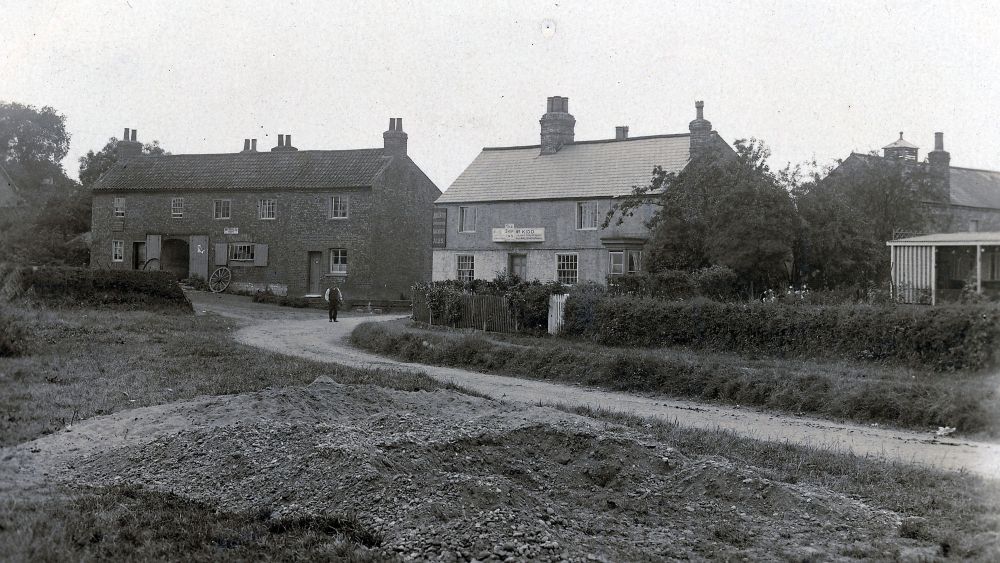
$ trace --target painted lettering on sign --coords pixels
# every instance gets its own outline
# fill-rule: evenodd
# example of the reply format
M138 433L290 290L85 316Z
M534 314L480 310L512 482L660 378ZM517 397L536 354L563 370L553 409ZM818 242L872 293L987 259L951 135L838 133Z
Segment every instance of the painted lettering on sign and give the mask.
M432 248L446 248L447 244L447 208L436 208L433 210L432 233Z
M515 227L514 225L506 225L504 228L492 228L492 238L493 242L544 242L545 239L544 228Z
M238 227L225 227L224 230L224 234L227 235L235 235L239 234L239 230Z

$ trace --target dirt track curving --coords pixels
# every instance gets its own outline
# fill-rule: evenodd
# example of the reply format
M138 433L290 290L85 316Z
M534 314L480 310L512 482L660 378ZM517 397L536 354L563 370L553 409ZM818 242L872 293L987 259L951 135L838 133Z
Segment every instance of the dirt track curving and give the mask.
M673 421L692 427L730 430L742 435L760 439L821 447L952 470L967 470L992 478L1000 478L1000 444L947 438L936 439L931 432L921 433L758 411L600 390L533 380L492 375L458 369L401 362L358 350L348 343L350 332L361 322L400 318L388 315L344 317L337 323L328 323L322 311L297 311L291 315L276 308L259 308L228 298L191 294L197 310L238 317L251 324L238 332L237 339L244 343L285 354L356 367L374 367L420 371L442 381L451 382L494 398L532 405L557 404L592 407Z

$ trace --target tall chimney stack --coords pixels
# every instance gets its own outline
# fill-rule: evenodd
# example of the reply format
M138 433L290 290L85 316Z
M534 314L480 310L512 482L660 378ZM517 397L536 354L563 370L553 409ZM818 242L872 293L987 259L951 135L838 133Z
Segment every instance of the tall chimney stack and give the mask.
M257 139L253 138L255 139L251 139L251 152L257 152Z
M387 155L394 156L406 156L407 152L408 136L403 130L402 122L402 118L390 118L389 129L383 133L384 145L384 151Z
M241 152L250 152L250 148L251 144L249 138L245 138L244 141L243 151Z
M118 141L116 148L118 159L124 161L141 155L143 147L141 143L137 141L137 131L133 129L125 128L122 140Z
M696 109L696 119L689 123L690 141L690 158L694 159L704 154L711 148L712 140L712 124L708 120L704 119L704 101L696 101L695 105Z
M540 140L541 148L540 154L549 155L557 153L563 146L574 142L575 119L568 111L568 98L559 96L547 97L547 111L539 121L541 128Z
M950 153L944 150L943 132L935 132L935 139L934 150L928 153L927 158L929 172L942 196L946 201L950 201Z
M296 151L298 149L291 145L291 134L278 134L278 146L271 149L271 152Z

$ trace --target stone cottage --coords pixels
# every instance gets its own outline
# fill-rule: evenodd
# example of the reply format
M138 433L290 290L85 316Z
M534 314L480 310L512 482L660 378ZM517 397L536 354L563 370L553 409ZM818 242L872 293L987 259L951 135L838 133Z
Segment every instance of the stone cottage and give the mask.
M628 126L616 126L614 139L576 141L574 116L568 112L568 97L548 97L547 110L540 120L540 145L485 148L436 202L434 220L433 280L492 279L497 273L509 271L525 279L554 280L569 284L585 281L605 283L608 276L625 275L641 270L642 249L649 235L645 222L653 211L645 208L622 224L602 228L603 219L617 198L630 193L633 187L648 185L655 165L670 173L684 169L693 156L714 146L732 152L703 116L703 102L696 102L696 116L685 133L630 137Z
M342 150L299 150L292 145L291 135L278 135L277 147L258 153L256 139L244 139L243 151L231 153L142 156L135 130L128 130L118 146L120 160L94 187L91 267L119 269L158 269L172 272L179 278L198 276L207 279L216 268L230 268L233 288L252 291L268 288L279 294L320 298L326 286L339 284L348 300L390 300L407 298L411 284L431 278L431 223L434 201L442 193L407 155L407 137L400 118L392 118L381 148Z

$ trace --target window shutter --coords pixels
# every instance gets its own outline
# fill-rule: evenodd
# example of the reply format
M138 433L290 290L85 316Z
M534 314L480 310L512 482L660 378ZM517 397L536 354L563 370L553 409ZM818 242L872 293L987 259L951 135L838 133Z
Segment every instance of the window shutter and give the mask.
M228 243L217 243L214 245L215 249L215 265L219 266L223 266L227 265L228 261Z
M254 255L254 266L267 266L268 260L268 245L264 244L255 244Z
M161 249L161 235L147 235L146 240L146 260L156 259L160 259Z

